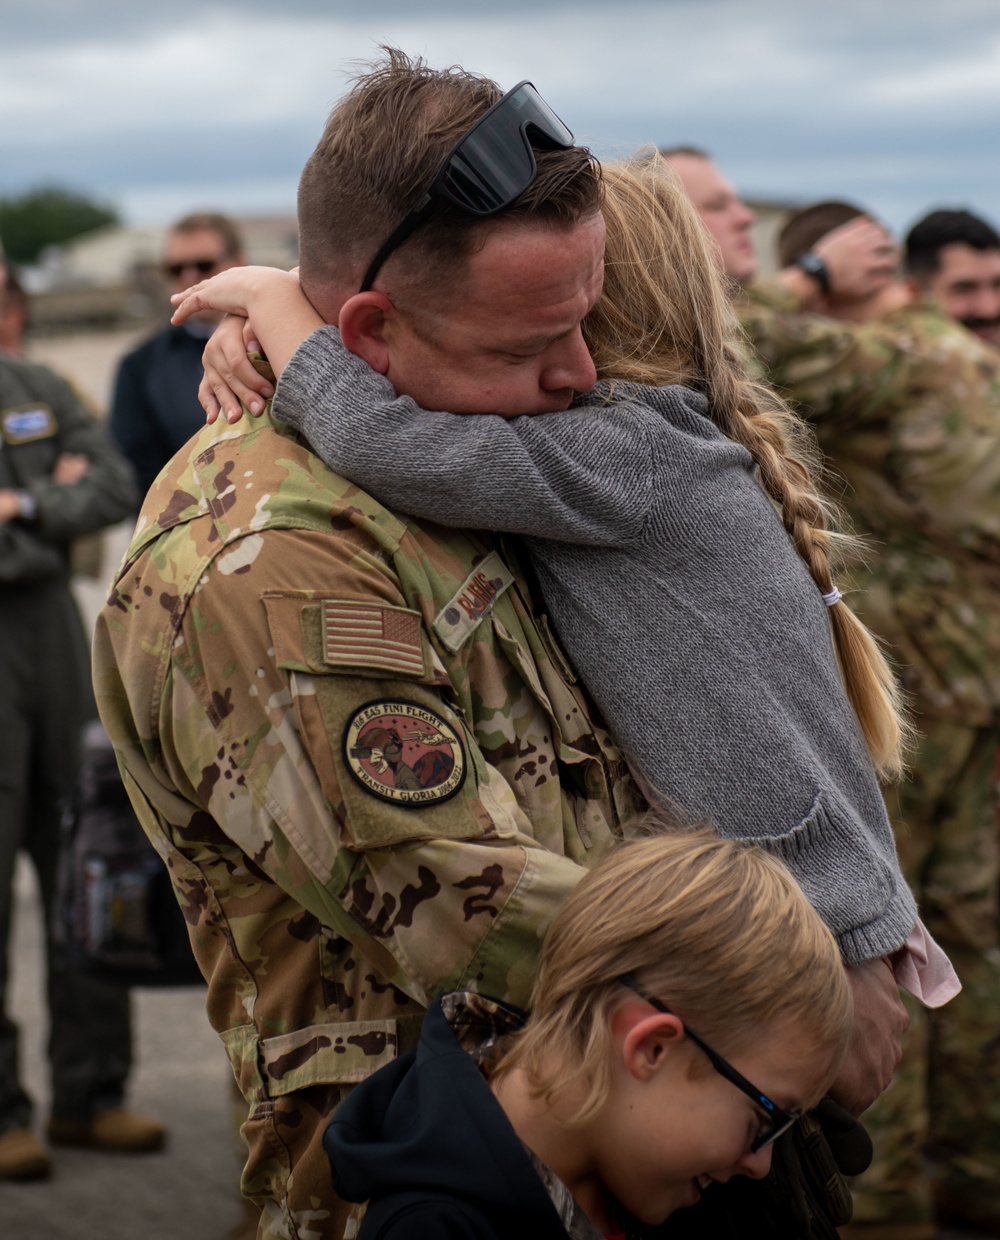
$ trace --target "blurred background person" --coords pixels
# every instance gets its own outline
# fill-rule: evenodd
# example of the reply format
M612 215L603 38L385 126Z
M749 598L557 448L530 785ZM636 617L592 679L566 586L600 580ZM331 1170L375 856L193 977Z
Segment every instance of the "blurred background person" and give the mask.
M29 309L27 292L21 283L14 268L8 265L0 275L0 355L19 357L24 356L24 338L28 327Z
M48 1151L32 1132L32 1103L18 1081L17 1028L5 1013L15 857L23 850L36 870L45 915L52 1108L46 1131L51 1144L91 1146L111 1151L137 1152L161 1148L165 1135L163 1126L122 1106L131 1057L128 990L121 985L96 981L70 968L53 937L62 814L77 779L82 728L94 715L88 646L70 586L70 543L77 536L122 520L136 500L131 470L64 381L44 367L0 357L0 1179L42 1178L52 1170Z
M936 300L944 312L993 347L1000 347L1000 234L985 220L964 209L938 209L926 215L911 228L904 241L905 269L918 295Z
M202 374L202 350L223 315L207 310L180 327L167 326L122 358L117 374L109 423L112 436L137 473L141 499L165 463L204 424L204 413L196 395ZM170 293L181 291L193 282L246 262L243 240L233 220L213 211L189 214L173 224L167 236L163 262Z

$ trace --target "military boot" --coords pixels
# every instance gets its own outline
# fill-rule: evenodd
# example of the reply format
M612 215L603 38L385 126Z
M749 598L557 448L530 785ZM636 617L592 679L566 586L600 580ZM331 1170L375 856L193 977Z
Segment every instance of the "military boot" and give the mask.
M47 1178L51 1172L51 1163L48 1153L29 1128L16 1128L0 1134L0 1180L33 1180Z
M56 1117L50 1118L46 1133L52 1145L90 1147L110 1152L129 1153L142 1153L160 1150L165 1145L166 1129L159 1122L121 1107L117 1107L100 1113L86 1121L69 1120Z

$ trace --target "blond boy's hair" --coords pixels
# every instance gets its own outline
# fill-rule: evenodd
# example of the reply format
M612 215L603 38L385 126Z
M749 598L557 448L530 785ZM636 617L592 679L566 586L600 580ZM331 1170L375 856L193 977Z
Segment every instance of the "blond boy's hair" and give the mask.
M833 592L836 561L857 550L857 541L835 531L839 513L817 484L825 470L811 429L771 389L749 377L747 345L700 217L668 163L652 151L649 157L604 167L607 244L603 295L584 323L584 334L600 377L657 386L683 384L706 394L710 416L725 434L745 447L758 465L763 488L779 508L783 523L821 594ZM904 751L912 735L897 681L874 637L842 601L829 608L835 647L847 692L879 775L892 778L902 773Z
M728 840L705 828L665 833L623 844L583 879L555 917L543 945L528 1024L495 1069L499 1077L518 1067L526 1072L530 1087L551 1106L572 1089L575 1106L568 1122L579 1123L598 1113L608 1096L611 1078L611 1016L632 995L616 979L628 972L722 1055L732 1055L792 1026L809 1038L809 1052L830 1063L832 1075L846 1051L853 1015L851 992L835 940L783 864L760 848Z

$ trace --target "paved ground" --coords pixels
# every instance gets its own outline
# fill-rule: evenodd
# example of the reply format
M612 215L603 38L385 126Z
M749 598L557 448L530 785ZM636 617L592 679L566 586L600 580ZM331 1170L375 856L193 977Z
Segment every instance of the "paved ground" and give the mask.
M230 1116L230 1071L221 1046L204 1013L204 991L200 987L133 991L136 1062L128 1102L136 1109L161 1119L169 1126L169 1144L163 1153L123 1157L84 1150L54 1150L55 1173L50 1181L27 1184L0 1183L0 1238L44 1237L48 1240L203 1240L222 1240L242 1216L237 1187L239 1160ZM22 1080L39 1106L35 1127L40 1136L47 1114L48 1086L44 1057L47 1024L42 989L41 921L32 872L26 865L18 874L18 894L12 952L13 984L12 1013L21 1030Z

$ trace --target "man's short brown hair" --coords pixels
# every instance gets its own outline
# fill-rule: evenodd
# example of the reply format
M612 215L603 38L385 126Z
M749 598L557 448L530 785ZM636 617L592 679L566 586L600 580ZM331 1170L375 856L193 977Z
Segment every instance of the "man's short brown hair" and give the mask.
M846 202L835 200L827 200L796 210L788 216L779 233L777 241L779 267L790 267L800 256L808 252L819 240L830 232L851 220L865 215L861 208Z
M503 94L495 82L457 66L435 71L423 60L386 47L383 56L358 78L330 115L321 140L306 165L299 183L298 206L302 276L305 287L357 287L375 252L428 189L450 148ZM389 288L419 285L422 295L455 280L462 260L484 242L489 228L520 218L568 228L598 211L601 203L600 167L585 148L573 147L567 150L535 150L538 176L512 207L485 221L444 203L386 261Z
M222 240L226 259L245 253L243 239L237 226L232 219L220 213L208 211L191 212L174 223L169 229L169 233L191 233L208 230L214 230Z

